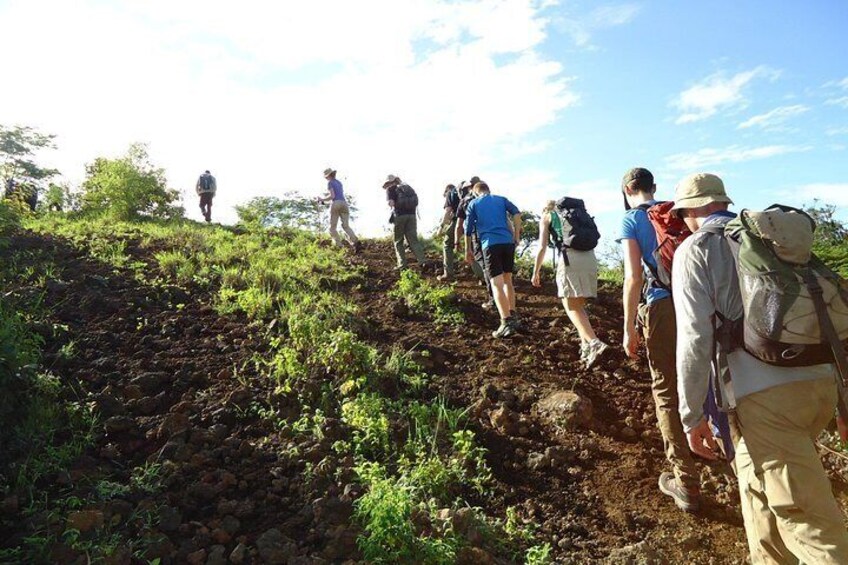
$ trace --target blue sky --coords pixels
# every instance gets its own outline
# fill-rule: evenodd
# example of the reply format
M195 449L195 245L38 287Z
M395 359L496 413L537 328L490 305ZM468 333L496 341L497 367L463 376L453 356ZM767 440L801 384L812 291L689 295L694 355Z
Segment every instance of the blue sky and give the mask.
M763 207L775 201L796 205L818 199L838 206L840 216L848 220L848 3L839 1L675 2L670 0L620 3L489 0L446 2L439 0L252 2L136 0L79 2L0 0L1 42L6 77L15 77L0 90L0 123L32 125L57 135L58 150L43 156L73 183L81 181L85 163L100 155L120 155L132 141L148 141L154 161L166 168L171 185L186 192L189 215L200 218L190 191L198 172L209 167L219 179L218 218L234 220L232 206L256 195L272 195L295 189L313 195L323 190L322 169L332 165L362 208L354 227L370 236L387 233L381 183L388 173L400 175L417 189L422 201L422 226L429 228L437 221L442 186L477 174L524 209L538 211L547 199L568 195L584 198L611 240L621 212L618 182L629 166L646 166L656 174L660 197L671 198L676 181L692 171L708 171L721 175L738 207Z

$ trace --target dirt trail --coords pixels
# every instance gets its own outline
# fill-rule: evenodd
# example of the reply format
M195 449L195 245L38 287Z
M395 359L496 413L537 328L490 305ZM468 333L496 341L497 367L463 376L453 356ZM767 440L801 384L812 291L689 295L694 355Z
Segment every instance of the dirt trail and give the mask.
M704 486L705 506L698 515L684 514L657 490L657 477L666 467L650 394L649 374L645 364L628 361L617 347L592 372L579 369L576 333L572 330L550 281L537 290L525 280L517 280L518 307L524 314L526 329L520 336L495 341L489 334L497 325L497 315L480 308L486 293L464 268L455 287L468 322L460 328L440 327L422 317L411 316L385 295L397 281L392 252L388 245L370 246L354 261L367 267L367 282L357 297L372 324L371 339L388 346L396 344L431 352L422 360L437 377L440 390L456 406L470 406L490 454L489 461L496 475L493 499L476 501L489 511L502 514L506 506L516 506L553 542L557 560L581 562L611 556L613 560L654 559L676 563L739 563L745 559L746 551L734 484L725 465L700 465ZM589 430L564 432L556 429L539 416L535 403L552 392L571 389L591 400L595 414ZM602 284L598 298L590 306L590 316L600 338L615 346L620 343L620 288Z
M150 493L108 497L83 509L85 516L142 542L118 548L111 563L133 563L160 558L163 563L339 563L360 558L355 541L359 532L349 523L356 491L350 460L338 459L330 448L339 424L328 419L322 439L294 439L261 414L271 408L286 418L287 400L273 392L275 384L257 374L251 359L266 354L264 328L237 316L219 316L211 306L211 296L168 286L150 287L93 260L56 238L23 234L14 241L16 248L45 252L59 267L60 279L49 283L45 301L75 341L76 356L64 362L58 353L62 343L49 343L44 360L73 387L74 394L94 404L103 422L95 447L44 488L90 500L98 484L108 480L127 485L130 475L145 465L164 465L167 479ZM657 491L656 480L665 463L651 401L647 367L625 360L616 348L593 372L578 369L576 339L549 282L539 290L520 280L516 285L527 328L523 334L500 342L489 337L497 316L479 307L486 294L464 269L456 287L467 322L461 327L437 326L424 316L412 316L386 295L398 279L390 244L372 241L350 261L365 268L364 282L351 292L361 308L364 338L385 351L396 345L430 354L417 356L426 370L436 376L436 386L453 406L468 407L496 479L486 498L468 494L473 504L500 518L511 505L553 545L556 563L585 563L607 558L612 562L740 563L746 554L735 488L723 465L701 466L706 505L699 515L685 515ZM573 390L591 400L595 414L587 429L563 432L538 412L537 402L556 390ZM620 343L620 290L604 286L590 313L601 338L612 344ZM17 530L0 534L0 547L12 547L51 516L32 516ZM84 563L86 556L59 542L51 549L51 563ZM151 252L129 244L127 253L152 265Z

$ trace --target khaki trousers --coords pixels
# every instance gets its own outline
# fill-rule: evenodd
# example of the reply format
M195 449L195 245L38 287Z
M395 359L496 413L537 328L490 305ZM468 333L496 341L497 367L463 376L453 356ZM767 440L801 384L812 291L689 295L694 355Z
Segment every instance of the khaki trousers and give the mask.
M332 203L330 209L330 218L329 233L338 247L343 244L342 239L337 230L338 221L341 220L343 230L352 244L357 243L358 239L349 225L349 219L350 213L348 204L342 200L337 200Z
M443 254L444 274L450 277L454 277L455 270L454 266L455 260L455 254L454 250L455 244L455 229L457 220L454 218L448 227L444 237L443 246Z
M666 457L671 465L676 479L684 487L691 490L700 490L700 480L678 412L679 401L676 368L676 326L675 311L671 297L654 301L649 305L641 307L641 317L643 328L643 334L646 344L649 367L652 379L652 393L657 417L658 427L662 436Z
M739 399L732 423L736 439L736 463L744 525L753 564L848 564L848 532L813 442L833 417L837 396L835 381L829 378L780 385Z
M417 218L415 214L405 214L403 215L395 215L394 220L394 243L398 265L401 268L406 268L407 263L404 246L404 239L413 252L419 264L423 265L425 258L422 244L418 241L417 228Z

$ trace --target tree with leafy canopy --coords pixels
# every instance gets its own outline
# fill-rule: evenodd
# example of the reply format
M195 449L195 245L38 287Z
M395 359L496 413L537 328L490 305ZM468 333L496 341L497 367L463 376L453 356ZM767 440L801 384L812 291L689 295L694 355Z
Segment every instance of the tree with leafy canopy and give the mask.
M170 219L182 217L184 210L179 204L180 195L178 191L167 188L164 169L156 167L151 163L145 144L135 143L130 146L126 155L116 159L111 159L100 157L86 167L87 176L83 183L80 198L80 208L83 213L105 214L119 220L130 220L144 217L166 219Z
M236 210L240 223L247 226L272 227L285 227L302 229L318 233L326 231L328 227L329 216L327 206L321 203L315 198L309 198L296 191L289 191L282 197L265 196L253 198L243 205L236 206ZM346 196L352 215L356 210L352 196Z
M532 245L538 241L540 228L539 224L540 218L537 214L529 211L521 211L522 227L518 252L518 257L523 257Z
M804 210L816 221L816 227L813 250L827 265L843 277L848 278L848 226L836 218L836 206L828 204L821 204L818 200L814 200L813 204L805 206Z
M37 198L43 184L59 172L55 169L42 167L36 163L35 158L37 151L55 147L54 140L55 136L42 134L30 127L22 126L16 126L8 127L0 124L0 178L6 191L6 196L17 196L25 201L34 209Z

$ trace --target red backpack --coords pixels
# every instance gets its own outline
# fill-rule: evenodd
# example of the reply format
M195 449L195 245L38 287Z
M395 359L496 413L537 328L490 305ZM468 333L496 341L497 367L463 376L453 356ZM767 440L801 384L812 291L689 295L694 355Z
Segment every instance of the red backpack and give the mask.
M674 205L673 201L657 203L653 205L644 204L637 207L646 211L648 218L656 233L657 247L652 254L656 264L655 269L648 265L649 269L656 285L670 291L672 283L671 278L673 258L678 246L692 233L681 218L671 210Z

